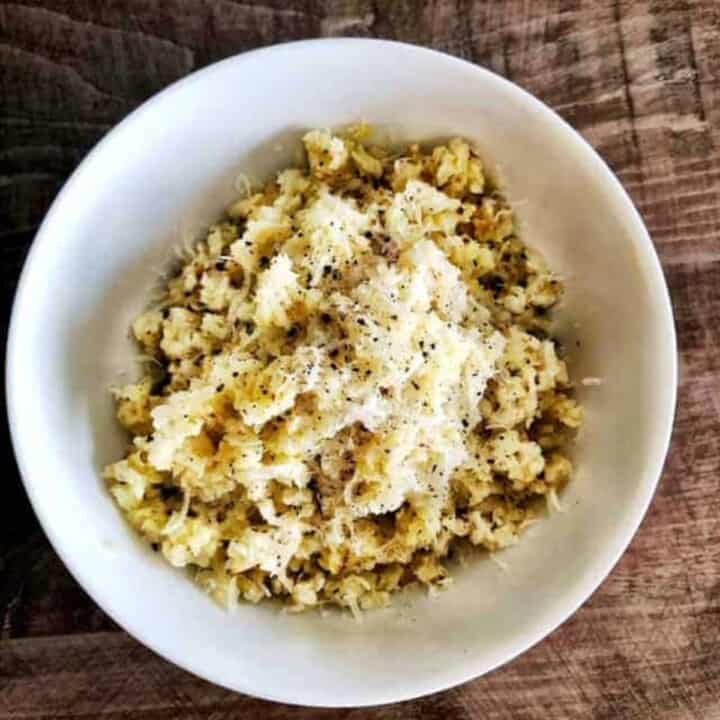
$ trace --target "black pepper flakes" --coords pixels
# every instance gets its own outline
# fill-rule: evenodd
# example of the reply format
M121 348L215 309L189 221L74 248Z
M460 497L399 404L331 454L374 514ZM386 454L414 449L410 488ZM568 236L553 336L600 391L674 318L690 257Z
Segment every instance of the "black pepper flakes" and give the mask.
M160 485L159 490L162 500L166 501L179 495L180 491L178 487L174 486Z
M500 275L491 275L487 277L479 278L479 283L484 287L494 293L498 294L505 288L505 280Z

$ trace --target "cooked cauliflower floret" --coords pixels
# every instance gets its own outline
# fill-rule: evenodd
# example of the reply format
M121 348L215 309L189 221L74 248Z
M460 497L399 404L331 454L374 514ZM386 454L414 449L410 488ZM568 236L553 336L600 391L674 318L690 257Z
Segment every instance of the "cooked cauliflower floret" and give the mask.
M152 423L151 411L155 405L161 401L160 397L152 395L153 383L151 377L146 377L138 383L112 389L111 391L117 403L117 418L125 429L136 435L146 435L151 431Z
M461 195L465 191L474 194L481 194L484 188L484 178L482 165L479 159L471 154L469 145L461 139L454 138L445 146L439 146L432 152L432 162L434 166L434 178L437 185L453 196Z
M348 151L344 140L325 131L313 130L305 135L303 139L307 153L311 174L319 178L327 178L342 169L348 161Z

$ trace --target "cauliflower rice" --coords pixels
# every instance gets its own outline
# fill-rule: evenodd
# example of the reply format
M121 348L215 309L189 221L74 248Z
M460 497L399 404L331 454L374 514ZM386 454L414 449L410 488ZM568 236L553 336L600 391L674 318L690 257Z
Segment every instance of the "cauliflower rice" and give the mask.
M114 390L119 421L133 437L126 458L104 469L109 490L129 521L173 566L190 568L196 581L223 605L278 597L296 610L331 603L356 611L388 605L392 593L413 582L438 586L448 582L447 558L465 545L495 551L513 544L540 510L539 501L557 502L556 492L569 480L572 468L565 451L583 420L556 343L548 337L548 310L558 302L563 290L540 256L515 236L512 211L469 144L459 138L425 151L413 144L402 156L365 144L367 128L357 127L340 136L314 130L304 136L308 167L283 170L260 191L240 198L192 251L166 286L161 302L135 320L132 333L151 362L142 381Z

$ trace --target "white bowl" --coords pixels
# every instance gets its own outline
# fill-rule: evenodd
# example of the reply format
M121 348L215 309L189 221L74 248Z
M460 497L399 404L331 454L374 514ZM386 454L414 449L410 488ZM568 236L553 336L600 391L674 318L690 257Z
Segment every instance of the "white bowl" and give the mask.
M91 152L60 193L39 231L21 278L14 308L8 349L7 394L13 442L28 494L49 539L73 575L107 613L137 639L179 666L220 685L263 698L308 705L355 706L402 700L446 688L485 673L529 648L574 612L606 576L633 536L653 494L668 446L676 394L676 349L671 307L660 266L644 225L620 184L588 144L555 114L523 90L483 69L439 53L402 44L364 40L324 40L281 45L231 58L182 80L143 105L115 129ZM339 125L365 119L397 141L462 135L474 140L503 179L525 228L525 240L541 249L566 278L568 291L558 318L575 377L598 376L604 384L580 389L588 420L576 450L578 473L562 498L569 511L538 523L517 547L502 554L507 572L485 559L456 572L456 585L435 599L411 592L393 610L368 613L361 624L339 615L285 615L270 607L243 606L232 615L217 607L182 574L151 553L127 527L98 477L103 465L122 456L125 440L115 423L108 389L134 362L127 329L176 244L201 232L235 195L238 172L261 178L291 162L304 129Z

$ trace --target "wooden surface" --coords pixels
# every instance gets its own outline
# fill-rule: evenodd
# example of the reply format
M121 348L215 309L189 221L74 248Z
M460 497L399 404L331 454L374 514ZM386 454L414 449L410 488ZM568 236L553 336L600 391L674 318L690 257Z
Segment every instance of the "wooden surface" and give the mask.
M4 332L16 277L37 226L58 188L93 144L118 120L157 90L195 69L238 51L283 40L324 35L384 36L429 45L487 66L532 91L578 128L615 170L642 212L662 259L674 303L682 358L680 400L672 450L657 497L629 551L601 588L571 620L520 659L482 679L424 700L377 709L336 712L302 709L261 702L218 689L165 663L115 627L68 575L39 530L20 485L3 426L0 444L6 468L0 505L0 718L139 718L147 720L186 718L480 718L492 720L551 719L720 719L720 130L720 4L716 1L514 0L510 1L280 0L26 0L0 3L0 311Z

